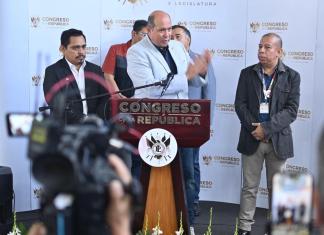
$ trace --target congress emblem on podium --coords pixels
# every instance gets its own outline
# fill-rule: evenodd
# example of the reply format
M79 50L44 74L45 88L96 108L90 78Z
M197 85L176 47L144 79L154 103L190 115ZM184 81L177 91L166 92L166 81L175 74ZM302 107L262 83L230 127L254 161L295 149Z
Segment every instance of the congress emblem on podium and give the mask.
M157 167L161 167L167 165L172 162L175 157L177 153L177 149L178 149L176 140L172 133L164 129L159 128L155 128L148 131L140 138L138 149L142 160L151 166Z

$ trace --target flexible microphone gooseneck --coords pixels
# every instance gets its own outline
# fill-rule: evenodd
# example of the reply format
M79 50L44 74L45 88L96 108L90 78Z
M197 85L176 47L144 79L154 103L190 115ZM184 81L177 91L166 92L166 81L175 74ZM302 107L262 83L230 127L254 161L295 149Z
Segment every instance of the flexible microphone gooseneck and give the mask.
M164 80L162 81L166 83L162 85L163 87L160 97L162 97L165 93L174 77L174 74L170 73L166 76L168 77Z
M77 100L68 101L71 103L68 105L73 105L73 103L80 102L87 100L91 100L113 95L124 92L125 91L141 89L154 86L162 86L163 88L161 95L162 97L169 86L174 76L174 74L170 73L167 76L167 78L163 80L149 84L148 84L141 86L128 88L111 93L105 93L89 97ZM53 108L53 106L49 105L47 106L45 106L39 107L39 111L42 112L49 109L52 110Z

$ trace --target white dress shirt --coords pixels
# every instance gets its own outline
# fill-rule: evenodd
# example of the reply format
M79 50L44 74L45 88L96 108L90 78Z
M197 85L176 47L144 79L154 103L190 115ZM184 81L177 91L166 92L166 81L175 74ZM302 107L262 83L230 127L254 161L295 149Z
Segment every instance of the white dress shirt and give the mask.
M86 62L85 60L81 66L80 67L78 71L76 67L76 66L71 63L67 60L66 60L73 74L78 86L80 93L82 99L86 98L85 87L85 81L84 68L86 64ZM85 101L82 102L83 108L83 112L86 116L88 112L87 102Z

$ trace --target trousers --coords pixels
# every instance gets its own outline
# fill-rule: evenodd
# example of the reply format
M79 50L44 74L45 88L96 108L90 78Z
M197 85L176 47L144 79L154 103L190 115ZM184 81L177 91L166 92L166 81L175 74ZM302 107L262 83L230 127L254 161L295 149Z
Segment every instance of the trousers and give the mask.
M269 194L269 208L271 208L272 181L274 174L280 172L285 164L285 160L278 159L275 153L273 146L271 142L267 143L261 142L260 143L255 153L251 155L242 155L242 161L243 185L241 189L240 205L239 218L239 223L238 227L243 230L251 231L251 227L254 222L254 217L256 206L256 202L257 194L260 182L263 165L265 163L267 183L267 186Z

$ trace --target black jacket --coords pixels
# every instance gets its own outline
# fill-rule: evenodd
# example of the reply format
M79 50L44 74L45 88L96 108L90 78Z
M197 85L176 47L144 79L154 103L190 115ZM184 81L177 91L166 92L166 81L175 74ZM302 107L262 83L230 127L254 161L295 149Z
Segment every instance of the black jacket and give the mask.
M46 100L48 104L52 106L52 109L51 113L58 118L64 118L67 124L79 122L83 115L83 107L81 102L78 102L81 98L80 92L77 84L75 80L71 81L73 82L63 86L58 92L57 91L51 100ZM73 79L73 74L67 62L64 58L46 68L45 73L43 88L45 98L48 93L55 84L62 80L64 80L68 77ZM103 73L100 67L87 61L84 69L85 75L85 88L86 98L91 97L96 95L103 94L107 92L102 85L88 77L95 77L103 80L104 82ZM88 114L97 114L101 119L109 119L109 111L110 107L108 101L108 96L104 97L91 100L87 100ZM58 103L58 94L62 94L66 99L63 105ZM68 109L64 112L65 105L69 105ZM63 116L60 114L63 108ZM70 102L75 101L77 102Z
M270 121L261 123L262 126L265 132L265 138L272 141L277 156L281 159L286 159L294 156L293 147L292 133L290 125L296 118L298 113L300 94L300 74L279 61L274 85L271 92L272 96L270 106ZM256 128L251 124L260 122L259 119L259 112L262 88L262 82L261 65L257 64L246 68L241 71L236 93L235 102L235 110L241 123L241 129L238 147L239 152L246 155L250 155L254 153L259 145L259 141L254 138L251 133Z

